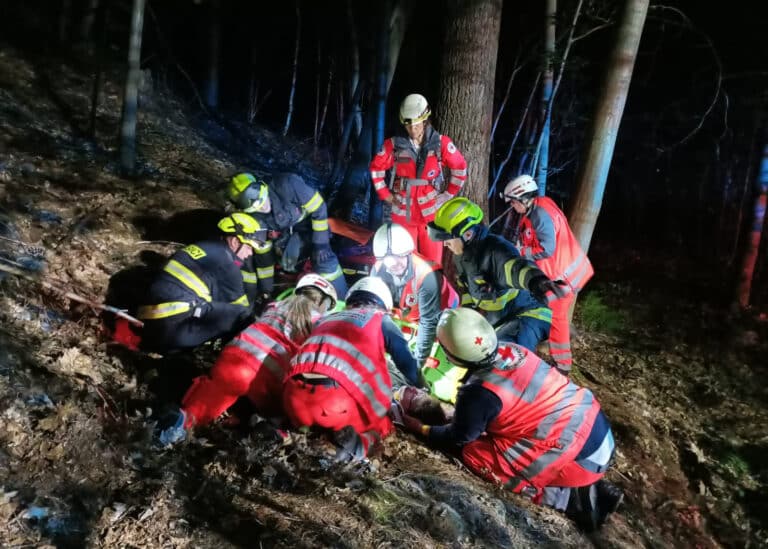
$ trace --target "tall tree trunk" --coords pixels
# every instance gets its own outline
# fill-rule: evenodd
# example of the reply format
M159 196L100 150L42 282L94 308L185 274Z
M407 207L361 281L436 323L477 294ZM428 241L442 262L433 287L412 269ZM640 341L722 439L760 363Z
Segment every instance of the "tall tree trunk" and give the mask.
M755 268L759 252L768 198L768 143L764 147L757 183L758 190L753 209L753 218L747 248L742 262L738 298L739 305L743 308L747 308L749 304Z
M220 68L221 54L221 37L220 4L219 0L211 0L211 13L209 43L209 49L208 70L205 95L205 101L207 106L214 109L218 107L219 101Z
M554 64L556 33L557 0L546 0L546 9L545 43L543 65L543 79L541 91L541 115L542 132L538 163L537 173L535 178L538 184L540 197L545 195L549 156L551 109L549 107L552 97L554 74L553 68Z
M445 32L439 99L437 106L440 132L451 137L468 161L468 177L464 187L464 194L487 211L487 193L489 181L490 136L492 124L496 65L502 8L502 0L448 0L445 5L447 21Z
M140 67L144 9L146 0L133 0L132 16L128 54L128 67L125 86L121 119L121 129L120 160L121 168L125 173L132 174L135 168L136 152L136 131L138 108L138 89L141 77Z
M410 18L413 4L410 2L401 0L395 3L390 13L388 31L387 74L386 90L388 94L395 73L401 48Z
M586 156L578 179L577 192L572 204L569 218L572 229L584 250L588 250L602 202L606 182L618 131L626 101L638 48L650 0L627 0L618 32L617 43L610 59L606 81L597 104L591 136Z
M96 134L97 110L98 106L104 60L107 55L108 41L108 36L109 14L107 1L99 5L97 18L99 22L100 34L95 49L95 65L91 97L91 109L89 127L89 136L95 140Z
M294 108L294 100L297 76L299 51L300 49L301 22L301 15L300 11L299 0L296 0L295 13L296 11L296 34L293 61L293 65L291 85L289 96L288 107L285 124L282 132L282 136L286 136L289 130Z

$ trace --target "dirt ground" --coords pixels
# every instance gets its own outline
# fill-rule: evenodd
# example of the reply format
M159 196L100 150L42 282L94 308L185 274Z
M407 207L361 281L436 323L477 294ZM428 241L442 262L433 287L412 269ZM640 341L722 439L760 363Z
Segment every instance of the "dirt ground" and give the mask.
M346 469L328 464L320 440L297 433L279 434L263 421L236 412L175 449L165 452L151 447L152 413L164 402L178 400L190 379L211 365L216 349L164 358L135 354L106 343L97 312L35 283L9 274L0 283L0 546L7 547L539 547L755 547L768 545L768 396L765 384L768 322L727 314L713 304L718 287L674 258L654 258L652 266L625 252L596 249L592 254L598 273L589 291L621 319L621 328L609 330L582 311L583 296L575 318L575 379L594 390L614 426L619 452L608 478L626 490L626 503L597 536L586 538L558 513L538 508L472 476L454 459L426 448L410 435L395 434L368 466ZM115 163L121 75L108 73L97 119L97 145L86 136L91 79L83 69L50 57L25 55L7 46L0 48L0 247L3 257L27 265L44 262L47 280L98 302L112 289L137 290L147 268L194 234L222 206L222 188L228 173L246 166L257 173L287 167L317 182L324 172L312 165L324 155L263 130L187 113L190 107L149 86L142 96L139 151L142 176L133 180L120 177Z

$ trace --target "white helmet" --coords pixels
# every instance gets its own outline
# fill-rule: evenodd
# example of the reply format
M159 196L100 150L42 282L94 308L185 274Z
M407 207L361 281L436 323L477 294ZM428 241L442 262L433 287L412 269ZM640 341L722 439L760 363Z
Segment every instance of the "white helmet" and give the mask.
M349 289L346 298L347 305L350 306L350 301L354 303L356 300L365 301L373 301L377 303L387 311L391 310L393 306L393 299L390 290L384 281L378 277L368 276L362 278L353 284Z
M498 342L495 330L481 314L474 310L463 307L445 310L440 317L437 328L437 338L450 361L459 365L471 368L483 367L491 363L495 357L498 347Z
M415 249L415 245L413 239L408 231L402 226L398 224L389 222L383 225L375 232L373 239L373 250L374 256L378 259L384 258L385 256L394 255L398 256L411 254Z
M427 101L425 97L419 94L409 94L403 101L400 106L399 117L401 124L416 124L424 121L430 116L431 112Z
M507 183L501 197L508 202L513 199L522 201L529 197L529 193L538 193L538 186L535 180L529 175L521 175Z
M301 293L301 288L314 287L320 291L332 301L328 308L329 310L334 308L338 299L336 291L333 285L320 275L314 273L310 273L303 276L296 285L295 292L297 294Z

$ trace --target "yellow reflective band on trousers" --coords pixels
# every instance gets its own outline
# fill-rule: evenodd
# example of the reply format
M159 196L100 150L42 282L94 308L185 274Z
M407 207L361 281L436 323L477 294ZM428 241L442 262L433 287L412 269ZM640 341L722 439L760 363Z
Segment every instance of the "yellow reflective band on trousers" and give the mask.
M518 290L509 290L500 296L492 300L488 299L480 300L474 300L475 304L481 309L490 312L494 312L503 310L505 306L516 298L518 294Z
M472 297L469 293L463 293L461 297L461 305L463 306L467 305L471 305L475 303L474 299Z
M311 222L312 230L321 232L322 231L328 231L329 227L327 219L319 220L314 220L314 218Z
M209 289L203 281L189 269L178 261L171 259L164 268L164 271L171 275L195 293L199 297L208 302L212 300Z
M538 308L532 309L519 314L518 316L523 317L529 317L551 323L552 319L552 311L547 307L542 307Z
M342 276L343 276L343 272L340 265L337 264L336 270L330 273L317 273L319 274L328 281L332 282Z
M244 283L251 284L256 284L258 281L257 277L257 273L256 273L249 271L241 271L242 276Z
M242 305L246 307L249 305L249 301L247 295L244 294L235 300L231 302L231 304L240 305Z
M150 305L140 306L137 311L137 316L139 319L148 320L160 319L184 313L191 309L191 304L187 302L168 302L155 305Z
M302 206L310 214L317 210L323 203L323 200L318 191Z

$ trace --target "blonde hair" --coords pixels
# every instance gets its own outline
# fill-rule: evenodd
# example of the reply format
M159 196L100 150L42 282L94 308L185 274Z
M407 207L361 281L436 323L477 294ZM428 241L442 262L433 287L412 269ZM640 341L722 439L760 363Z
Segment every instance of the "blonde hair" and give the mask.
M324 302L329 299L326 295L316 288L310 286L301 288L300 292L288 298L283 302L281 307L285 312L286 323L291 327L291 339L296 340L301 340L306 339L311 331L316 314L316 312L325 312L327 305L323 306Z

